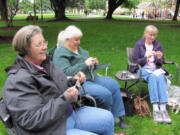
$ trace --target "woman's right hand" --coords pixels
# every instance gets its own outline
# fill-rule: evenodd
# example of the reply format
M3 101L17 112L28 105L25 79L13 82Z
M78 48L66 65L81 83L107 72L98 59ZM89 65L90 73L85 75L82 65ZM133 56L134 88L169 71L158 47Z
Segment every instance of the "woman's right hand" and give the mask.
M156 52L155 51L151 51L147 57L147 60L148 62L151 57L156 55Z
M87 66L91 66L95 64L98 64L98 62L97 58L89 57L88 60L87 58L85 62Z
M86 76L83 72L79 72L74 76L72 77L77 80L78 80L82 83L86 81Z
M78 91L75 87L75 86L68 88L64 93L64 98L71 103L76 102L78 98Z

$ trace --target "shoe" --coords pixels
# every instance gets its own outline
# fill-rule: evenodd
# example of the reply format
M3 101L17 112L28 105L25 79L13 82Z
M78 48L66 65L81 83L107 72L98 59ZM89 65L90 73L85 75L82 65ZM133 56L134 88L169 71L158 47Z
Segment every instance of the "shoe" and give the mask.
M130 127L128 125L123 123L123 118L121 117L120 116L119 121L117 124L114 125L118 125L121 129L128 129Z
M160 111L153 111L153 118L155 123L163 123L163 119Z
M171 118L169 116L167 111L163 111L162 113L161 111L162 115L163 123L167 124L171 124L172 122Z
M129 127L129 125L125 124L122 122L120 124L119 122L119 127L123 129L128 129Z

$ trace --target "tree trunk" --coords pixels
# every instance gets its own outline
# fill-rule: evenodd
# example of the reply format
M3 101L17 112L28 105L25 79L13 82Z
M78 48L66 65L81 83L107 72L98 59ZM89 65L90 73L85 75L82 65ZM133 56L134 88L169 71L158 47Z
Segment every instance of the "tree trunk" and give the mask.
M34 10L33 25L37 24L36 23L36 0L34 0L33 10Z
M42 7L43 3L42 5L42 0L41 1L41 21L43 21L43 11Z
M1 17L3 21L5 21L7 27L10 27L11 25L8 18L8 1L6 0L0 0L0 5Z
M109 8L106 18L107 19L112 19L112 15L115 9L116 8L112 9L114 8Z
M67 19L65 15L66 1L67 0L50 0L52 5L52 7L55 13L55 16L56 20L63 20Z
M7 0L0 0L0 8L2 20L8 20L8 7L7 9L8 5L7 4Z
M106 18L107 19L112 19L112 15L116 8L117 8L126 0L108 0L108 12Z
M59 6L59 8L56 8L55 12L55 16L56 20L62 20L67 19L65 15L65 7L63 6Z
M173 17L173 21L177 21L178 12L179 10L180 0L177 0L176 6L175 13Z

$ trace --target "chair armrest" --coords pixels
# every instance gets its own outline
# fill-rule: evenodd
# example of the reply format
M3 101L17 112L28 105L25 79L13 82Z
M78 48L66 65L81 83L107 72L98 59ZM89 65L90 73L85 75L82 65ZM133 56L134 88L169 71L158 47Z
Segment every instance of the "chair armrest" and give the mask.
M175 64L175 62L169 61L164 61L163 65L164 64Z
M138 66L138 64L134 63L128 63L129 66Z
M112 64L108 63L106 64L99 64L95 66L95 68L96 70L101 69L106 69L107 68Z
M108 63L106 64L99 64L95 66L96 71L97 70L101 69L105 69L105 76L107 76L109 66L112 64Z
M139 76L141 80L142 77L142 68L140 64L130 62L129 60L128 62L128 66L137 66L140 71L140 72Z

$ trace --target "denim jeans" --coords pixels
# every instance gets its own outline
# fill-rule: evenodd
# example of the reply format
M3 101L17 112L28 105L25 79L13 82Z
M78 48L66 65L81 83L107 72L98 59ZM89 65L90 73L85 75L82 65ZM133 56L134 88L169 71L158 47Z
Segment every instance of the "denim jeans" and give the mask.
M145 68L142 68L142 77L146 82L147 80L148 86L148 87L150 98L151 103L167 103L168 101L167 91L165 90L167 90L166 87L166 79L164 74L159 74L161 75L157 76L151 73L147 72ZM137 73L138 75L139 73L139 69Z
M67 135L104 135L113 135L114 131L114 120L113 116L111 112L103 109L93 107L89 107L85 106L80 108L76 111L77 112L73 111L72 115L68 117L67 122L66 131Z
M111 111L114 117L119 117L125 115L125 112L123 100L121 94L119 85L117 81L109 77L100 76L96 76L94 80L95 81L86 81L83 85L83 86L87 93L88 93L96 99L97 99L98 103L98 104L103 105L103 108L108 110Z

